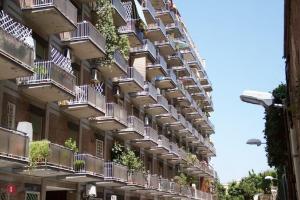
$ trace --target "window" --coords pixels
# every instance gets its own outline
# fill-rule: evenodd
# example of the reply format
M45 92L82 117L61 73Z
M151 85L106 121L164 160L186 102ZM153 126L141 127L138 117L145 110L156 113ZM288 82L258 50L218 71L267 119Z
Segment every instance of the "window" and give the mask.
M15 129L15 125L16 111L16 105L14 103L8 102L7 107L7 127L10 129Z
M104 149L104 142L101 140L96 139L96 157L103 158L104 156L103 147Z

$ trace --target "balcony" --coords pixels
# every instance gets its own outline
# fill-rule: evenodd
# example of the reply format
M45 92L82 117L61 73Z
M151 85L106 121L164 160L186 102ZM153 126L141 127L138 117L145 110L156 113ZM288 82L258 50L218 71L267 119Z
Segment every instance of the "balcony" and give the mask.
M142 56L146 56L150 61L154 62L156 59L157 52L155 47L151 41L147 39L145 41L144 39L142 45L136 47L130 48L130 53L138 57Z
M178 114L176 109L173 105L169 105L169 113L165 114L161 114L156 116L156 120L161 124L169 124L177 122L178 118Z
M164 155L169 153L170 149L170 146L169 139L162 135L159 135L158 142L158 146L150 148L150 150L152 153Z
M168 75L166 76L162 76L156 77L155 82L156 87L160 88L161 89L172 89L176 88L177 82L176 76L173 70L172 69L168 69Z
M117 134L119 137L125 140L129 140L140 139L144 138L144 122L138 118L134 116L128 116L127 123L128 124L127 128L119 130Z
M118 26L117 27L121 26L125 26L126 24L126 11L122 4L120 0L111 0L113 11L113 17L114 25Z
M29 138L23 134L10 130L0 127L0 168L8 167L23 166L27 164L28 162L28 154L29 142Z
M76 154L74 158L74 164L75 174L71 176L67 176L66 179L68 181L77 183L81 183L98 182L103 180L104 176L104 160L100 158L87 154Z
M167 35L166 28L160 19L156 19L156 21L148 25L145 36L150 40L153 42L158 41L162 41L167 39Z
M197 70L203 70L203 67L199 60L195 59L197 60L191 61L189 61L188 64L192 69Z
M185 64L183 58L182 54L179 52L177 52L173 54L169 56L168 55L167 64L172 67L175 66L181 66Z
M171 162L178 162L179 158L180 160L179 152L179 148L177 144L172 142L170 142L170 150L169 154L165 155L164 157L169 160L171 160Z
M1 67L0 80L8 79L12 79L32 75L33 71L32 66L34 62L34 49L25 44L24 40L28 37L31 37L31 30L19 23L14 22L12 18L8 15L2 11L0 11L0 63Z
M105 51L106 41L104 37L102 35L90 22L84 21L83 22L77 23L77 29L72 32L68 32L62 33L60 34L62 42L67 45L72 49L72 51L80 60L84 60L96 58L100 58L105 56Z
M114 52L113 59L111 64L108 64L103 62L98 66L99 70L103 75L104 77L109 78L120 77L126 75L128 71L129 66L128 65L128 60L127 62L119 50L116 51Z
M137 139L132 141L134 145L139 147L142 148L146 149L154 147L158 145L158 134L156 130L149 126L145 126L144 129L144 137L141 139Z
M91 119L92 122L95 127L103 131L107 131L118 130L123 129L127 127L127 114L126 110L119 105L114 103L107 103L106 106L105 116L98 117L92 118Z
M181 22L180 22L177 20L176 20L172 23L170 23L166 25L166 30L168 34L170 34L174 35L175 38L179 38L184 36L184 32L182 28Z
M140 106L138 107L145 106L151 104L153 104L157 102L157 91L155 87L150 83L146 83L144 86L144 90L140 92L135 93L131 93L130 96L132 101L135 105Z
M119 86L124 93L126 93L139 92L143 90L144 82L144 77L133 67L129 67L128 70L127 75L123 76L119 78L114 79L114 82L118 83Z
M161 9L166 7L166 0L152 0L152 4L153 6L156 10Z
M74 156L74 152L70 149L60 145L48 142L49 148L49 155L43 160L39 160L41 161L37 163L35 167L21 171L21 175L22 174L41 177L52 177L66 175L73 174L74 172L73 166Z
M163 196L168 194L170 190L170 181L168 179L160 178L159 183L159 190Z
M164 24L168 24L175 23L176 19L176 17L173 11L170 10L166 7L163 8L159 10L156 10L157 16L157 17L161 19Z
M187 125L187 121L186 121L185 117L180 114L178 114L178 121L169 124L171 129L177 131L179 131L185 129Z
M75 98L69 101L64 101L60 102L60 105L64 111L74 117L79 119L84 118L94 117L101 116L105 114L106 104L105 96L104 96L99 92L96 90L95 86L89 85L83 85L75 88Z
M185 86L194 86L199 87L199 91L201 87L202 90L202 88L198 80L199 80L196 76L193 71L190 71L190 74L186 76L180 77L180 79Z
M142 4L143 8L143 12L146 20L148 24L155 23L156 19L156 12L153 6L152 5L151 0L146 0L145 2L144 0Z
M146 113L154 117L161 114L167 114L169 111L169 107L167 99L163 96L162 95L158 95L157 98L157 103L146 105L144 108Z
M191 96L187 91L186 94L184 97L179 97L178 96L177 101L181 108L183 108L182 110L184 110L184 108L188 107L190 107L192 104L193 100Z
M145 189L146 185L147 185L146 176L141 172L133 172L128 174L128 181L127 185L120 188L121 189L128 191L132 191L136 190Z
M184 60L187 62L191 62L195 61L197 57L196 56L193 50L187 49L182 50L180 51L183 56Z
M142 32L136 27L136 23L138 23L134 20L129 20L125 26L123 26L119 27L118 31L120 35L127 35L129 40L130 45L133 47L138 46L143 44L143 37L144 37Z
M168 39L161 41L156 41L154 42L155 46L159 49L160 54L165 57L167 57L174 54L176 52L176 48L175 44L172 40L168 38Z
M42 61L40 62L35 62L33 71L34 71L33 76L20 78L18 80L19 85L22 89L24 93L30 96L38 99L44 102L49 102L66 100L71 99L75 97L75 77L69 69L60 67L52 61Z
M106 162L104 166L104 181L102 182L98 182L97 185L99 186L108 187L125 186L128 180L128 170L125 166L111 162Z
M183 107L182 111L184 115L186 115L194 113L198 111L198 106L194 100L193 99L190 103L190 105L188 106Z
M76 28L77 18L77 10L75 6L68 0L37 0L22 0L20 1L22 12L23 10L24 15L30 23L31 23L35 30L39 30L43 32L48 35L58 33L71 31Z
M167 64L165 60L162 56L158 54L157 57L156 61L153 63L151 63L151 62L147 64L147 78L148 80L152 80L157 77L162 77L168 75Z
M186 93L186 91L181 81L179 80L177 80L177 87L173 89L169 89L165 91L167 92L165 92L168 99L172 99L177 98L184 97Z

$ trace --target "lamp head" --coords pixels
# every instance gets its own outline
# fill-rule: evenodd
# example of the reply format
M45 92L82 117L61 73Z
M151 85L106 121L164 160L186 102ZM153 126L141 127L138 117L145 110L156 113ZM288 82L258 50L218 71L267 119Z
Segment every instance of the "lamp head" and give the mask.
M245 102L253 104L260 105L264 106L266 108L272 105L273 103L274 98L272 94L267 92L263 92L247 90L248 91L244 91L240 97L241 100Z

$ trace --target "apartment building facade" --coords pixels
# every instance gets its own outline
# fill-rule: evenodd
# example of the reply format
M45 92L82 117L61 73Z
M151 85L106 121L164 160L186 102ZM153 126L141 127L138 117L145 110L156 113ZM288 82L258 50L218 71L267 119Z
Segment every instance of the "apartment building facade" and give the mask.
M213 182L215 173L209 162L216 153L209 136L214 133L214 128L208 117L213 110L211 95L212 87L205 70L205 62L200 56L177 9L172 1L158 0L0 0L0 150L0 200L25 200L114 199L213 199ZM109 65L106 60L108 40L101 32L95 16L104 10L98 5L109 1L114 25L119 35L128 39L130 48L128 59L121 50L112 51ZM143 161L144 169L139 171L130 171L129 167L113 161L115 144L119 144L134 151L137 157ZM175 177L182 173L194 179L193 184L180 184ZM66 145L66 141L71 138L75 141L78 152ZM197 156L191 163L189 159L191 155ZM36 141L44 141L37 145ZM37 158L33 164L33 156Z

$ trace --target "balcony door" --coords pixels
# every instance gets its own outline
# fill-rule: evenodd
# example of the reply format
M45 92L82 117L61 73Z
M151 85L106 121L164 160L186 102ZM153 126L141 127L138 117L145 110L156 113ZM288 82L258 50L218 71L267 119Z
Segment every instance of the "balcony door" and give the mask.
M44 124L45 114L44 110L43 110L32 105L30 107L30 122L32 123L33 131L33 139L34 141L43 139L44 137L44 133L43 135L44 129Z

